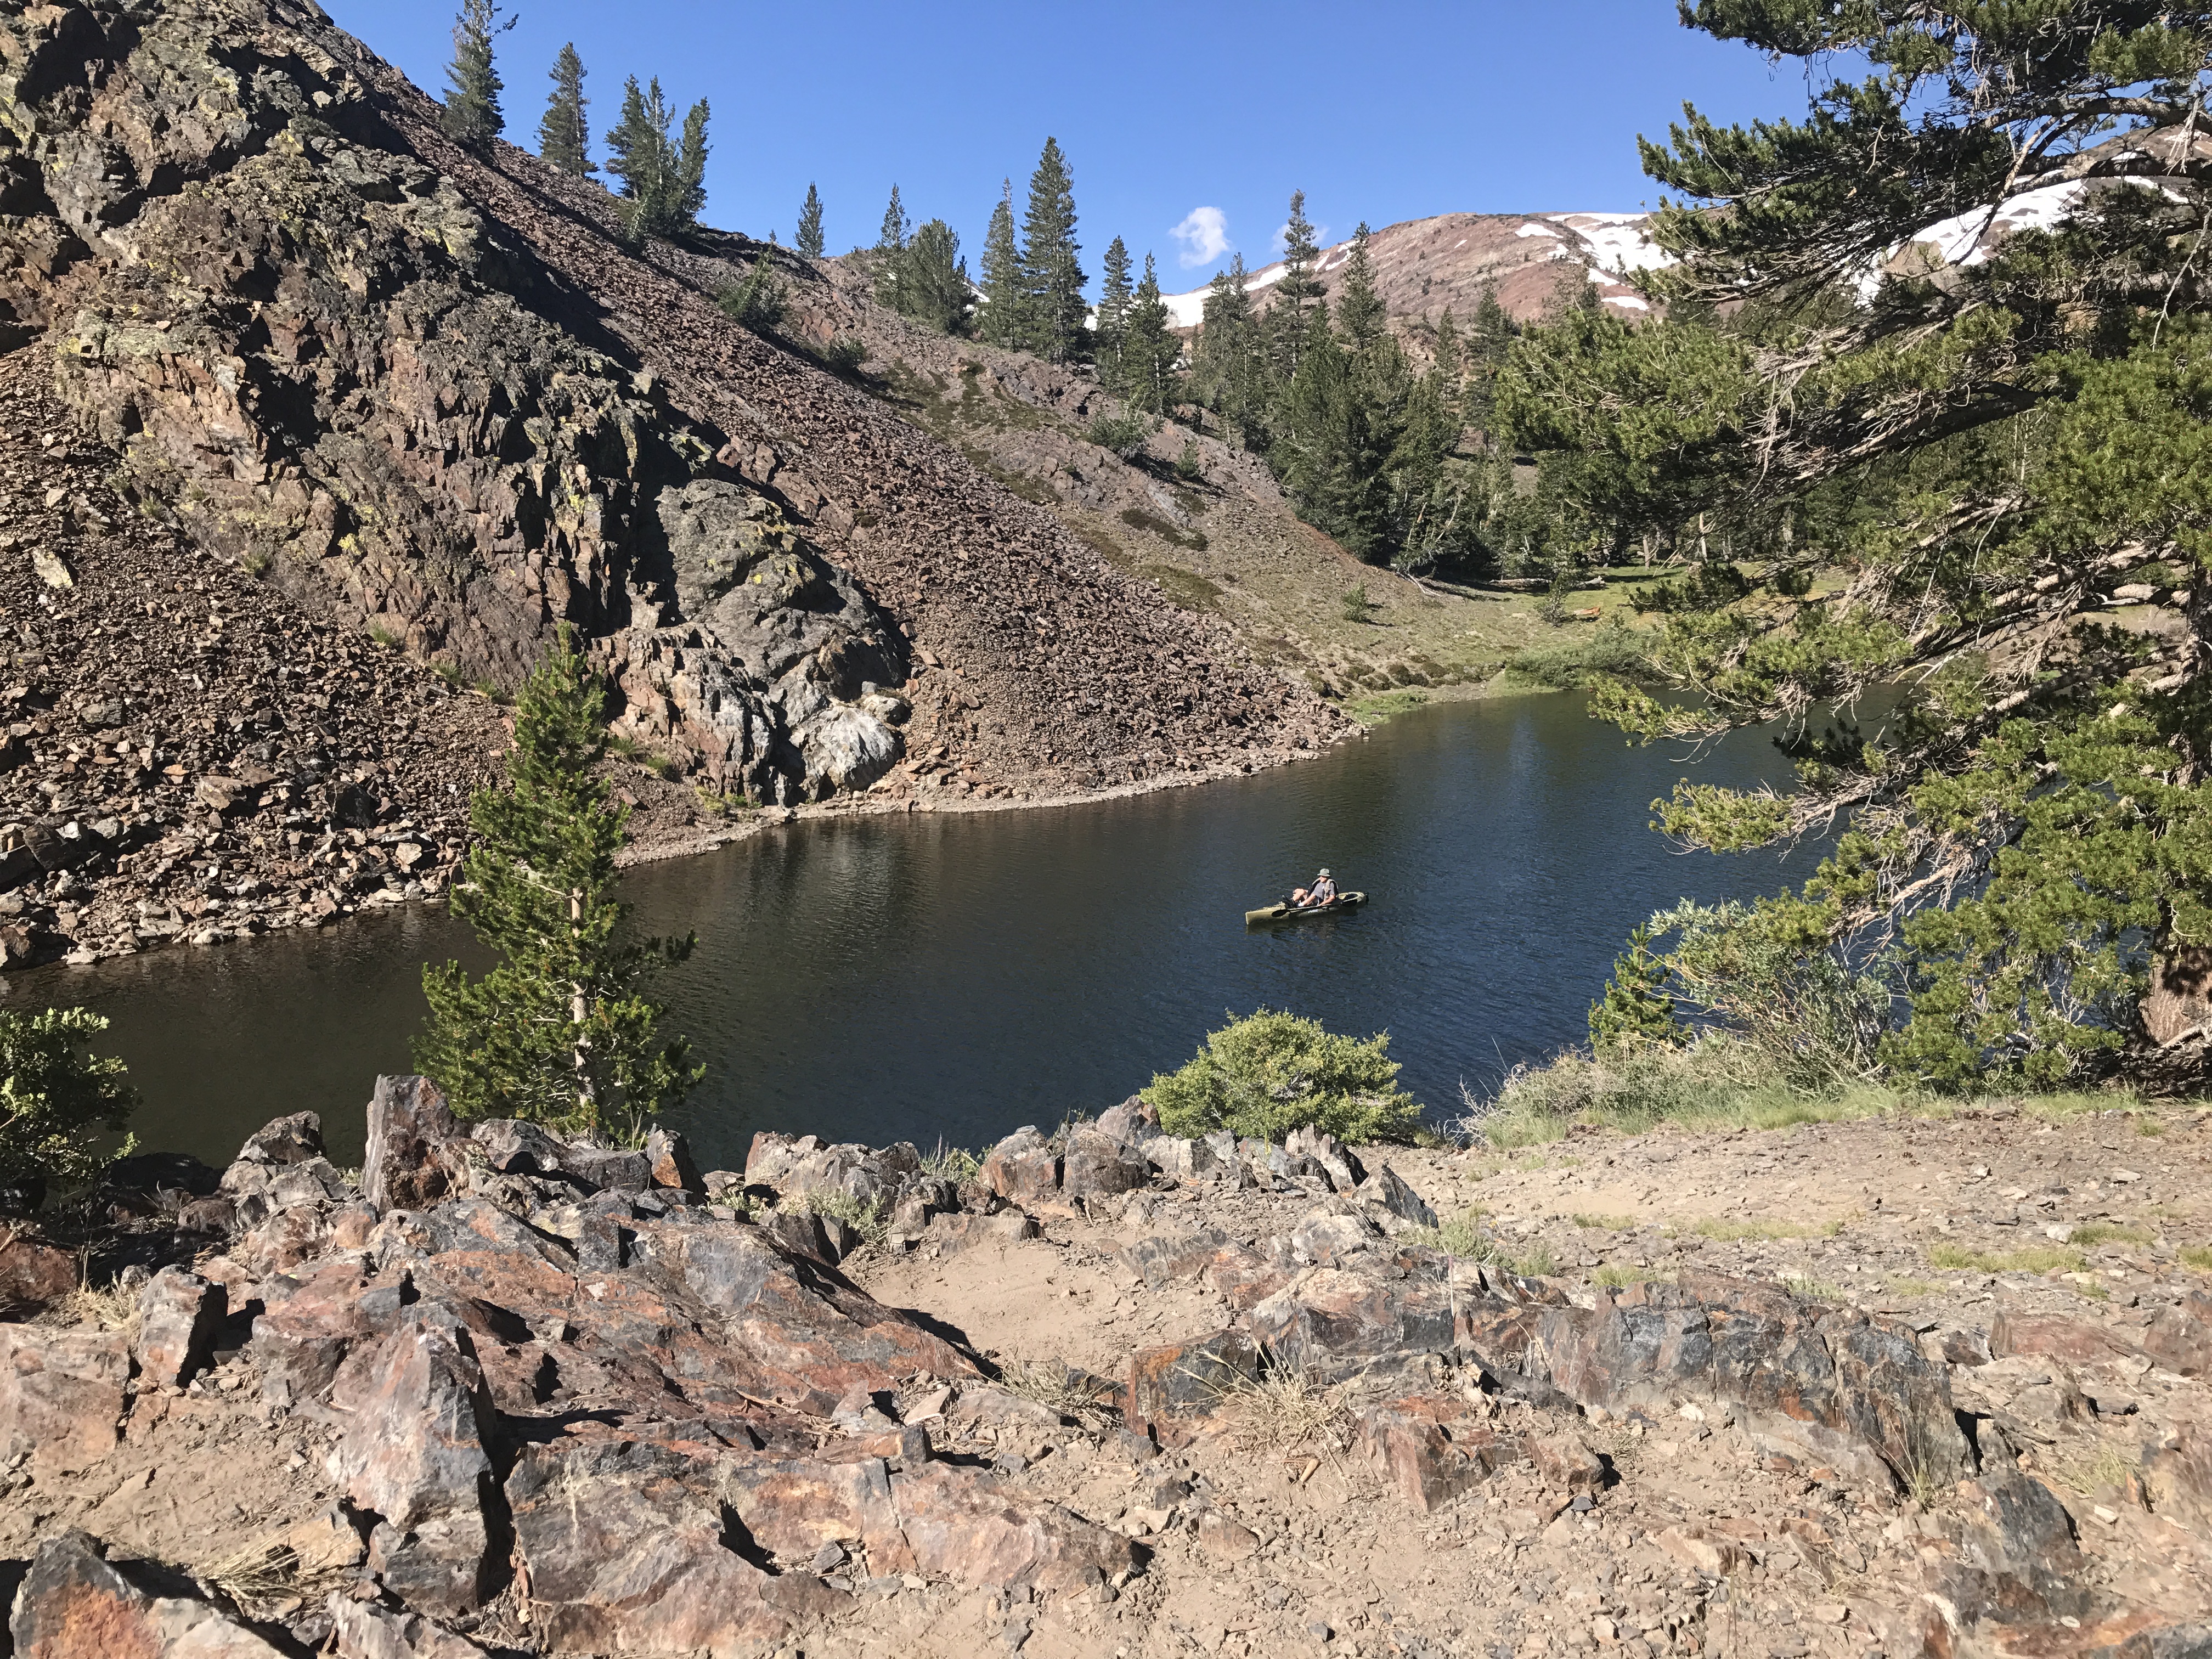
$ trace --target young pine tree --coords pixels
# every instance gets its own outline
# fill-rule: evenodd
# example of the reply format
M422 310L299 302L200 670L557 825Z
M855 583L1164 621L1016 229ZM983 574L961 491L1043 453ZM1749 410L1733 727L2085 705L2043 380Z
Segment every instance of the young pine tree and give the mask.
M562 173L579 177L590 176L598 171L589 155L589 134L586 118L588 102L582 91L586 71L572 42L562 46L550 76L555 86L538 127L539 156Z
M656 77L641 92L634 76L627 81L621 121L607 134L608 172L621 180L621 194L631 203L628 230L633 240L648 235L675 236L695 223L696 212L702 207L708 105L703 99L694 106L685 119L681 149L669 138L674 113Z
M416 1061L463 1117L518 1117L576 1130L635 1135L646 1120L674 1106L704 1073L690 1065L687 1040L659 1036L660 1008L641 994L650 972L688 957L696 939L617 940L625 907L616 899L616 863L628 817L593 769L606 750L603 687L564 626L556 647L531 678L519 701L507 787L478 791L471 803L474 843L453 890L453 908L501 958L487 974L472 980L457 962L424 967L429 1021L413 1045Z
M449 137L471 153L486 156L505 125L499 96L504 87L495 64L493 35L513 27L516 18L510 15L502 24L493 0L464 0L453 30L453 57L448 66L449 87L444 103L442 123Z
M1242 253L1212 279L1204 307L1195 354L1194 375L1200 398L1219 414L1224 424L1235 429L1248 449L1264 449L1269 436L1268 371L1259 327L1254 317Z
M898 185L894 183L874 252L886 266L892 264L905 250L911 234L911 223L903 209Z
M1127 336L1133 294L1129 276L1129 255L1121 237L1115 236L1104 255L1101 294L1096 313L1097 359L1102 382L1118 393L1123 391L1123 352Z
M816 185L810 182L806 197L799 219L795 243L798 252L804 257L815 259L822 257L824 246L823 228L823 207Z
M960 257L957 236L943 220L931 220L916 230L902 251L894 257L888 298L895 309L944 333L957 331L965 317L969 287L965 261Z
M1182 352L1182 342L1171 329L1172 315L1162 297L1152 254L1147 252L1143 276L1131 301L1125 340L1121 349L1121 394L1135 407L1153 413L1164 413L1176 395L1176 366Z
M1387 334L1387 311L1375 288L1368 227L1364 222L1356 228L1351 252L1342 272L1337 319L1349 349L1357 353L1366 353Z
M979 331L988 343L1010 349L1019 346L1025 336L1021 251L1017 242L1010 180L1002 181L1002 198L994 207L988 226L981 270L983 304L979 319Z
M1055 138L1048 137L1032 179L1024 224L1021 260L1025 348L1050 362L1061 364L1080 358L1085 344L1084 274L1078 260L1077 222L1069 172Z

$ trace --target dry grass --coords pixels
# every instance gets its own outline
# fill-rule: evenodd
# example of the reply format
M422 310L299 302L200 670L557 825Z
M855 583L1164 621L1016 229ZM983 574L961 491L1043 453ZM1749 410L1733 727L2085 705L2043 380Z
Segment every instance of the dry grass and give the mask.
M2069 1243L2074 1245L2087 1247L2107 1243L2118 1243L2147 1245L2153 1242L2152 1235L2136 1227L2111 1224L2087 1224L2072 1229Z
M2084 1455L2051 1464L2050 1472L2069 1489L2087 1497L2107 1490L2124 1489L2130 1479L2140 1474L2140 1460L2118 1446L2106 1443Z
M1223 1391L1222 1407L1240 1449L1285 1455L1303 1451L1335 1462L1349 1447L1352 1414L1364 1393L1358 1377L1325 1387L1300 1368L1271 1367L1255 1380L1241 1379Z
M1900 1278L1889 1279L1885 1293L1896 1297L1917 1298L1941 1293L1948 1288L1940 1282L1913 1278Z
M1571 1216L1573 1224L1581 1229L1619 1231L1632 1231L1638 1224L1637 1217L1578 1212Z
M67 1322L93 1325L102 1330L121 1330L136 1335L140 1316L137 1294L112 1282L96 1287L82 1277L78 1286L61 1305L59 1311Z
M1106 1397L1111 1384L1058 1360L1035 1362L1018 1360L1003 1369L999 1382L1008 1392L1045 1407L1064 1417L1093 1424L1109 1410Z
M214 1563L196 1570L194 1576L209 1587L224 1593L251 1617L306 1601L319 1601L353 1577L352 1566L337 1561L313 1562L303 1559L291 1542L281 1535L252 1543Z
M1808 1274L1802 1275L1784 1273L1782 1281L1793 1294L1802 1298L1839 1304L1850 1300L1848 1291L1838 1284Z
M1639 1268L1608 1264L1592 1270L1589 1279L1592 1285L1618 1287L1648 1282L1673 1283L1677 1276L1674 1270Z
M2053 1247L2031 1247L2008 1252L1980 1252L1956 1244L1941 1243L1931 1246L1928 1253L1930 1261L1938 1267L1991 1274L2009 1272L2043 1273L2063 1271L2081 1271L2087 1260L2079 1250Z
M2193 1246L2182 1248L2178 1254L2182 1264L2194 1270L2212 1272L2212 1248Z

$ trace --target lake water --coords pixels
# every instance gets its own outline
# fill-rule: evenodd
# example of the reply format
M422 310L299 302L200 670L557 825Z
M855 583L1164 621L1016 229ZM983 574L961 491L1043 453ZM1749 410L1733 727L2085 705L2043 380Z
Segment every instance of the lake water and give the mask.
M1647 829L1650 804L1683 775L1739 785L1787 776L1787 763L1758 734L1741 734L1693 759L1680 745L1635 748L1571 696L1540 695L1429 706L1316 761L1234 781L1070 808L791 823L710 855L641 868L625 884L645 927L699 932L699 952L662 988L708 1074L678 1119L708 1166L739 1167L753 1131L764 1127L865 1141L980 1146L1021 1125L1103 1109L1184 1060L1227 1014L1285 1007L1360 1036L1387 1030L1407 1087L1440 1118L1513 1065L1577 1042L1627 929L1677 897L1749 896L1807 874L1810 858L1686 856ZM363 1107L378 1073L406 1070L423 959L473 956L466 933L441 908L421 908L213 950L179 949L15 978L10 1006L82 1002L112 1018L107 1048L125 1057L146 1101L135 1125L143 1144L224 1163L251 1129L283 1112L319 1110L336 1158L358 1161ZM1324 864L1371 902L1345 917L1247 932L1242 913L1285 893Z

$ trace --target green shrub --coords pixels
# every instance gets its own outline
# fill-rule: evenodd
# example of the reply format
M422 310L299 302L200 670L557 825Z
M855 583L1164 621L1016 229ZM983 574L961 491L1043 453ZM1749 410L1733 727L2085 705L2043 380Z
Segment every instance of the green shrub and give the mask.
M799 1198L793 1207L820 1218L839 1220L852 1227L867 1243L879 1242L885 1234L887 1224L886 1206L863 1200L840 1188L812 1188Z
M1147 424L1142 416L1133 411L1125 411L1121 415L1100 416L1090 424L1085 434L1091 441L1125 459L1135 454L1142 447L1150 434Z
M1316 1126L1349 1143L1407 1139L1419 1124L1419 1105L1395 1084L1401 1065L1387 1058L1387 1032L1364 1042L1328 1033L1316 1022L1285 1012L1261 1010L1210 1035L1194 1059L1173 1074L1157 1075L1141 1096L1159 1110L1163 1129L1174 1135L1197 1136L1219 1128L1274 1142L1298 1127Z
M1508 658L1507 667L1517 676L1556 689L1571 689L1602 677L1630 680L1649 680L1655 673L1646 653L1647 635L1626 626L1617 616L1608 624L1586 637L1522 649Z
M76 1188L90 1183L113 1160L131 1152L135 1144L127 1135L120 1146L105 1153L96 1148L104 1133L121 1131L137 1101L122 1060L95 1057L82 1050L89 1041L109 1027L106 1018L80 1008L0 1013L0 1188L21 1194L33 1209L48 1186Z
M1202 476L1203 469L1202 459L1194 441L1187 440L1173 467L1176 477L1186 483L1194 482Z
M756 333L769 331L782 321L785 313L786 288L775 273L771 260L765 254L758 258L743 284L730 284L716 294L716 305L726 315Z
M1370 621L1375 606L1369 596L1365 586L1362 584L1347 590L1342 596L1342 613L1345 620L1357 623L1366 623Z
M833 337L821 353L822 362L833 373L848 374L858 370L868 357L868 348L864 341L853 335L841 334Z

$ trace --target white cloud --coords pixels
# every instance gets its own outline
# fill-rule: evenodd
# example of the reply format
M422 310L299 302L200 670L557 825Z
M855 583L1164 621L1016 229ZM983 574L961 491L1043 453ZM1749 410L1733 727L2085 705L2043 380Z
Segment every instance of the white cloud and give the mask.
M1181 223L1172 228L1170 234L1182 245L1177 261L1185 268L1209 265L1231 249L1224 212L1217 207L1203 206L1195 208Z

